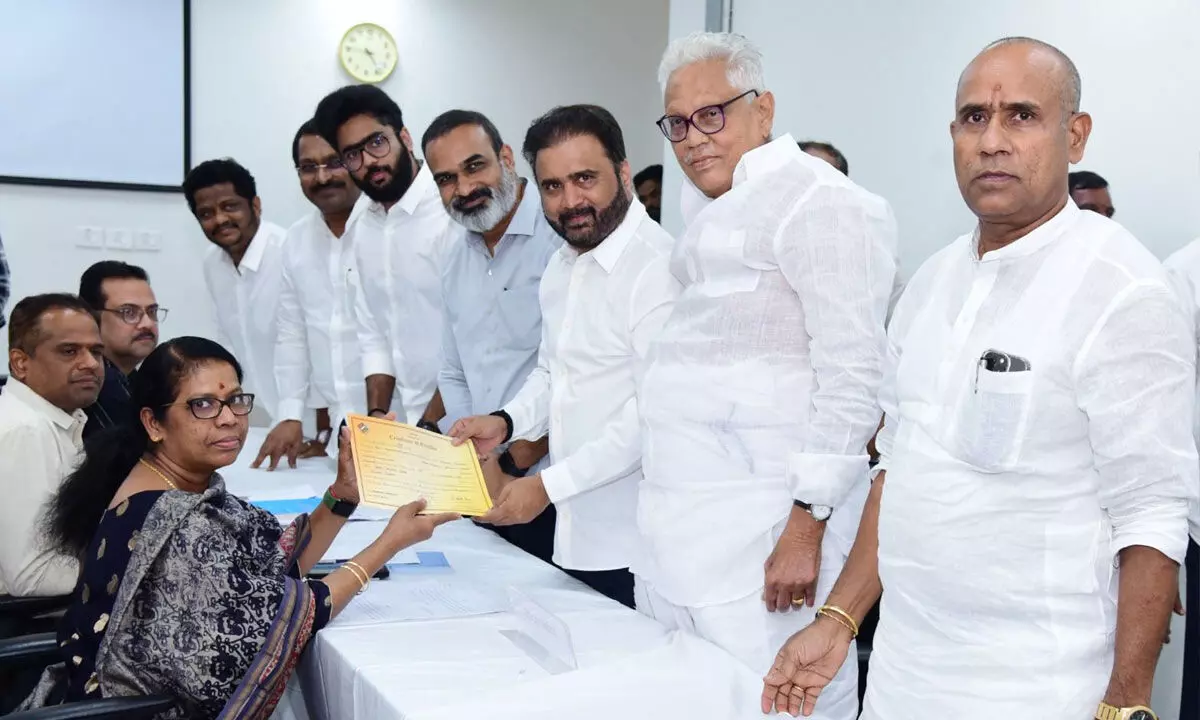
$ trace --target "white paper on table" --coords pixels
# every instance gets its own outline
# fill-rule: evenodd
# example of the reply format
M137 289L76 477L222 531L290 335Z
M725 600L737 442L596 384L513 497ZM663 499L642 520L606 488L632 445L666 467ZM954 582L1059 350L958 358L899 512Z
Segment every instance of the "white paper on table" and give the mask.
M323 493L315 490L309 483L289 481L280 472L272 473L264 471L256 471L252 473L242 473L236 479L227 483L227 492L252 502L259 501L288 500L300 498L320 497Z
M457 579L435 579L414 581L406 577L393 577L386 580L373 581L367 591L353 599L329 627L344 627L410 621L444 619L478 616L503 612L509 608L503 593L492 587Z
M386 522L373 521L369 522L346 523L339 532L322 558L322 562L330 562L351 559L377 539L386 527ZM415 550L410 547L401 551L388 561L388 565L397 564L419 564L419 559Z

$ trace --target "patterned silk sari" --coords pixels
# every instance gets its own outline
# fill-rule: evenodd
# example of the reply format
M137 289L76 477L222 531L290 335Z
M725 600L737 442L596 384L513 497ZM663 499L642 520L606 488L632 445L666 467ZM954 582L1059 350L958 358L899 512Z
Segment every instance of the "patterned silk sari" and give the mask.
M309 539L308 517L303 515L283 531L274 517L226 493L222 479L215 474L208 490L201 494L174 491L165 493L152 506L142 527L129 542L133 549L96 655L94 679L103 697L167 695L177 699L177 708L161 717L266 718L271 714L312 633L327 622L331 606L325 585L300 579L297 561ZM63 665L50 669L24 707L47 705L65 674Z

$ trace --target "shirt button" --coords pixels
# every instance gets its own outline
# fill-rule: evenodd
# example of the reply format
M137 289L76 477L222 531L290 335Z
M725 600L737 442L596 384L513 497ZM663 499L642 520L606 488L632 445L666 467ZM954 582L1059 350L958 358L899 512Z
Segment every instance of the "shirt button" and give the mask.
M487 273L489 277L493 275L493 272L490 268Z

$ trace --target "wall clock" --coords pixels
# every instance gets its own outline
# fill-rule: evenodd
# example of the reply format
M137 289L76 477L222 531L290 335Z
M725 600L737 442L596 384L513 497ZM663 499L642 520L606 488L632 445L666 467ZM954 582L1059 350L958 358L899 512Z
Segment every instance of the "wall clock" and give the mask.
M357 81L365 83L378 83L389 77L396 67L398 62L397 46L394 39L387 30L373 23L362 23L352 27L344 34L339 45L339 57L342 65L346 72Z

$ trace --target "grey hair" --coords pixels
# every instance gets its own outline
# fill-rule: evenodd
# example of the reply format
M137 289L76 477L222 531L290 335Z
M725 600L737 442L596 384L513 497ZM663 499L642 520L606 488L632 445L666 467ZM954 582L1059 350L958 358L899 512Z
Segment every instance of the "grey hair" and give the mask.
M1080 74L1075 64L1063 51L1048 43L1033 38L1021 36L1012 36L999 39L987 45L980 53L981 55L993 49L1013 44L1021 44L1030 45L1053 54L1063 65L1066 70L1067 78L1064 96L1062 98L1065 114L1069 115L1080 111L1082 86Z
M695 63L712 60L722 60L726 62L728 82L739 91L763 90L765 86L761 51L745 37L735 33L695 32L685 37L674 40L665 51L660 64L658 74L659 83L664 89L674 71Z

